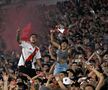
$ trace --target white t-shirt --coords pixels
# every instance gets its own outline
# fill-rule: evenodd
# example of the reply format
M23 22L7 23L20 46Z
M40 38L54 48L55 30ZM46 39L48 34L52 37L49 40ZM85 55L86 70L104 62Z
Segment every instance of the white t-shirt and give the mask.
M41 57L40 49L37 47L33 47L29 42L23 41L22 41L20 45L22 47L22 51L23 55L23 57L21 53L21 55L18 63L18 66L24 66L25 64L25 60L34 52L35 48L38 48L38 51L36 51L36 55L33 57L32 68L33 69L35 69L35 65L34 64L36 61L36 59L40 59Z

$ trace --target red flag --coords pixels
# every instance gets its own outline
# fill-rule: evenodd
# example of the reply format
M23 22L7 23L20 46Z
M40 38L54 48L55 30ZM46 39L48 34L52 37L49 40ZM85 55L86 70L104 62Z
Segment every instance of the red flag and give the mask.
M21 39L25 41L29 41L29 37L31 33L32 29L31 27L31 23L28 23L22 30L21 35Z

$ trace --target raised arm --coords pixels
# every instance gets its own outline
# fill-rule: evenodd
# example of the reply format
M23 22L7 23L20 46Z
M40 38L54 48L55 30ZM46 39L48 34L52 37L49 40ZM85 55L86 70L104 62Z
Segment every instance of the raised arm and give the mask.
M93 57L95 54L94 52L88 59L89 62Z
M104 78L103 74L97 71L96 69L92 68L92 70L97 76L99 78L98 85L97 85L95 90L100 90L101 88L104 84Z
M48 49L49 51L49 53L51 57L51 59L56 60L56 57L54 56L52 52L53 52L51 44Z
M103 63L102 62L102 60L100 56L96 51L95 54L97 57L99 61L99 64Z
M60 45L56 42L54 40L54 32L56 31L52 30L50 31L51 35L50 38L51 36L51 41L52 45L56 47L56 48L60 48Z
M8 81L9 75L5 72L4 71L2 75L4 83L3 90L8 90Z
M16 38L17 41L20 45L21 41L20 37L21 29L20 28L17 29Z
M24 75L28 80L32 80L32 78L28 75L24 73L21 73L23 77Z
M62 90L68 90L64 85L62 81L61 81L59 76L56 76L55 78L59 85Z
M51 75L48 76L48 78L47 82L45 86L49 88L52 88L50 86L50 82L53 77L52 73Z
M55 66L55 62L51 67L49 71L49 74L53 73Z
M32 80L34 80L39 77L43 77L44 75L44 73L42 71L41 73L33 77L32 76Z
M88 62L89 61L95 56L97 56L98 60L98 63L96 60L96 64L97 63L101 64L101 58L96 51L88 58Z

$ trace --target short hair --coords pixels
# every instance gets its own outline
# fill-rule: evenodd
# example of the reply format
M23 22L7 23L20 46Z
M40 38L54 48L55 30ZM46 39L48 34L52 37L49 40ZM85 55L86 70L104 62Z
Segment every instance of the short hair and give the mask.
M65 75L63 76L68 76L68 75L67 71L62 71L59 73L63 73Z
M44 55L44 57L46 57L50 58L50 55Z
M29 37L34 36L36 36L37 39L38 35L34 33L33 33L29 35L31 36Z
M68 44L68 40L67 39L63 39L60 43L60 45L64 42Z
M74 76L75 76L75 72L71 69L67 69L67 71L71 72L73 75Z

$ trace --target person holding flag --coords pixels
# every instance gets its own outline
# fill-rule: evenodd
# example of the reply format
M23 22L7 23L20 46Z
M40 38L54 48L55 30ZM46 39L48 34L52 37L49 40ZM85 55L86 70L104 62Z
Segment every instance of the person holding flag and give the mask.
M17 32L17 41L22 48L22 53L19 60L18 64L19 70L20 72L28 74L31 78L32 77L36 75L36 70L35 72L36 66L36 62L41 69L42 69L41 60L40 62L41 55L39 47L37 47L37 38L38 38L37 34L32 34L29 36L28 36L31 30L31 25L29 24L22 30L22 34L21 31L21 29L18 29ZM28 38L30 40L27 40L27 36Z
M56 29L52 30L50 30L51 35L50 33L50 35L51 41L50 41L52 45L56 48L57 48L56 55L58 56L55 57L56 61L54 71L54 75L58 75L59 74L63 71L66 71L69 67L68 66L68 62L67 64L68 60L70 63L71 59L70 61L71 49L69 47L68 41L65 37L60 43L60 45L56 40L55 42L54 35L55 31L56 33Z

